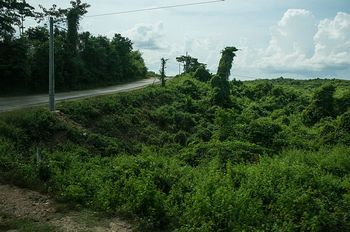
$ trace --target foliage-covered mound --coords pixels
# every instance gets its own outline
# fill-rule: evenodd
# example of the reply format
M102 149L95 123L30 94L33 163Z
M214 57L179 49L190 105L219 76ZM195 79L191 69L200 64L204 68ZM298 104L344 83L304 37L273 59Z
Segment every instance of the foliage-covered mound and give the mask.
M154 86L132 92L58 104L59 113L51 113L44 109L34 109L2 114L0 118L0 172L3 181L33 188L40 186L60 200L79 204L106 212L140 218L140 230L220 231L350 231L350 225L350 91L350 83L346 81L330 80L318 80L300 81L284 79L244 82L236 81L226 82L215 76L210 82L202 82L190 76L182 76L170 81L166 87ZM218 96L224 88L225 96Z

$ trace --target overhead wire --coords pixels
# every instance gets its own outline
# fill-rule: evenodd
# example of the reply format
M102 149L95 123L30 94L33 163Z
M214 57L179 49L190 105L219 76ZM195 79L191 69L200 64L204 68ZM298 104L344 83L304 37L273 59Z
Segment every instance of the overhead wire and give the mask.
M155 7L139 9L123 11L114 12L110 13L106 13L91 15L86 15L85 17L87 18L105 16L114 15L131 13L138 12L148 11L162 9L166 9L180 7L190 6L197 5L201 5L226 1L224 0L211 0L213 1L208 1L196 2L192 3L180 4L164 6Z
M97 17L114 15L123 14L132 13L148 11L163 9L165 9L181 7L189 6L200 5L215 3L222 2L226 0L212 0L210 1L205 1L189 3L172 5L155 7L146 8L131 10L114 12L110 13L106 13L91 15L87 15L83 17L88 18ZM237 74L236 76L238 76ZM241 77L243 77L242 75Z

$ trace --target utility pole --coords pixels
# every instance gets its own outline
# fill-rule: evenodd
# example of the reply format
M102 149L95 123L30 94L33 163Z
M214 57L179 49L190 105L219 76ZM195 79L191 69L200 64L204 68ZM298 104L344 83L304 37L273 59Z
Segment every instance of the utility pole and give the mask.
M49 21L50 25L50 29L49 48L49 107L50 111L55 111L55 89L54 70L54 42L53 23L53 19L51 16Z

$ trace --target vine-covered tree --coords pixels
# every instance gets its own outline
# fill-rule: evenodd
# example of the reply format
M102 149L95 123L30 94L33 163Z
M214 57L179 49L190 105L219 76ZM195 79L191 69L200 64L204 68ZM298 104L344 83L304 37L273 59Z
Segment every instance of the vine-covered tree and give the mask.
M232 63L235 56L235 52L239 50L235 47L227 47L222 51L222 55L219 64L217 74L218 75L223 78L227 80L228 80L230 75L230 71L232 67Z
M333 96L336 90L334 86L330 84L326 84L317 89L312 99L312 101L310 105L304 110L303 115L304 122L308 125L313 125L319 121L321 119L325 117L331 117L335 116L334 113L334 100Z
M219 64L217 73L211 80L211 85L213 89L212 97L212 101L214 104L226 107L231 105L230 92L230 85L228 81L230 74L230 70L232 67L233 58L235 57L235 52L239 50L238 49L234 47L227 47L222 51L222 55Z
M87 8L91 6L86 3L81 3L81 0L75 0L77 1L72 1L70 2L72 6L71 8L67 9L66 18L67 16L67 43L69 51L73 52L75 54L77 50L78 44L78 35L79 21L81 17L82 16L87 13Z
M231 105L230 94L230 86L228 81L217 75L214 75L210 81L210 82L212 89L212 102L214 105L218 105L223 107L227 107Z
M165 84L165 77L166 77L165 73L166 63L168 59L162 58L161 59L161 65L160 74L161 86L163 86L164 88Z

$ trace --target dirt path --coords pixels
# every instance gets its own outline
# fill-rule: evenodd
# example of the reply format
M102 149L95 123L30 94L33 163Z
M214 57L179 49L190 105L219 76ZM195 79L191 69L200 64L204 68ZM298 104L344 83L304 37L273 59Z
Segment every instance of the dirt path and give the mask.
M131 225L117 218L104 218L98 217L96 213L87 210L79 211L62 211L62 207L47 196L37 192L12 186L0 184L0 231L7 231L11 232L20 231L45 231L49 229L51 231L76 232L84 231L99 232L127 232L132 231Z

